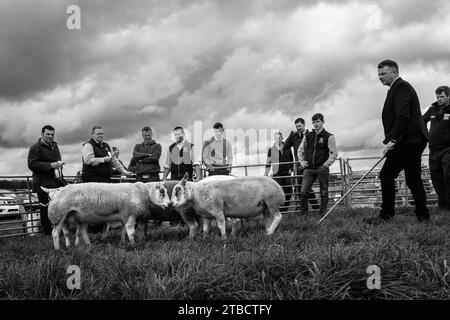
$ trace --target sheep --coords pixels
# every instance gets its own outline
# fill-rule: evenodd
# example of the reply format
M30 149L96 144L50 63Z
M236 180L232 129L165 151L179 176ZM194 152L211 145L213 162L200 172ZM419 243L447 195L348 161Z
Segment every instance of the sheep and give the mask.
M194 208L195 212L203 217L203 225L204 237L208 236L210 228L211 220L215 219L221 232L222 240L226 240L225 217L244 218L248 218L257 216L263 214L266 226L266 234L271 235L279 223L282 217L279 211L280 206L284 204L284 192L277 182L271 178L264 176L251 176L219 181L210 180L212 181L203 180L196 182L188 182L186 175L174 188L171 199L172 204L182 215L182 210L186 205L190 205ZM193 224L189 224L191 238L195 235L197 226ZM232 234L235 235L235 226L234 224Z
M191 223L197 223L201 221L199 216L195 214L195 212L191 206L186 206L183 217L180 214L176 209L170 206L168 207L163 207L150 203L150 214L139 217L138 222L139 228L143 227L144 233L144 237L148 237L148 224L147 224L149 220L165 221L172 222L180 222L184 221L186 224ZM166 188L169 199L170 198L174 187L179 181L164 181L164 187ZM148 185L155 182L149 182Z
M68 185L64 187L56 189L48 189L41 187L44 191L48 192L51 199L49 204L48 215L53 227L52 235L55 249L59 250L59 239L61 230L63 231L67 248L70 244L69 234L67 226L78 222L76 237L75 245L78 245L82 239L86 244L90 244L89 238L87 232L87 224L94 224L112 222L121 222L125 228L131 244L134 244L135 226L136 218L143 216L150 215L149 209L151 203L162 207L169 207L170 201L167 192L162 183L145 184L141 182L133 183L110 184L102 183L85 183Z

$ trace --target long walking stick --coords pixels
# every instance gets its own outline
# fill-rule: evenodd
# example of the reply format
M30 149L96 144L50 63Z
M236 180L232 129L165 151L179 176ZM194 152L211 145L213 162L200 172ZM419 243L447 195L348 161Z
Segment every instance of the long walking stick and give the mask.
M341 198L333 205L323 217L319 220L318 224L319 224L325 219L327 215L331 213L331 212L347 195L373 170L386 156L385 154L384 156L375 163L372 168L357 181Z

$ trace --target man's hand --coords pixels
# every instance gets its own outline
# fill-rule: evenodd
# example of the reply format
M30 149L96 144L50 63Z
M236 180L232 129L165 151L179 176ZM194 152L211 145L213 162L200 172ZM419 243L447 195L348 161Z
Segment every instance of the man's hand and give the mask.
M396 143L391 141L390 140L384 148L383 151L383 156L385 156L387 152L393 149Z
M306 161L300 161L300 165L304 168L306 168L308 166L308 162Z
M104 162L106 163L107 162L111 162L112 158L108 156L106 157L104 157Z
M126 170L123 172L121 173L124 174L128 176L135 176L136 174L130 171Z
M52 162L51 164L51 168L54 169L62 168L65 163L61 161L56 161L58 162Z

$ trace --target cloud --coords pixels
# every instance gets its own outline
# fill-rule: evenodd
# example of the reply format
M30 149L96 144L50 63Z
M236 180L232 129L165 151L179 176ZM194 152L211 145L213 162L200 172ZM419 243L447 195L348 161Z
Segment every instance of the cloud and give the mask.
M81 143L89 139L91 125L98 124L104 125L107 141L120 145L124 157L129 157L131 147L140 139L140 129L149 124L166 149L172 128L178 125L193 129L194 121L203 121L204 131L217 121L222 121L229 129L278 128L287 134L292 127L293 120L301 115L309 123L313 113L320 112L325 115L327 129L335 134L342 156L355 152L370 153L380 148L382 130L380 118L385 91L377 79L376 64L386 57L399 61L401 75L415 86L424 108L434 100L434 88L448 82L450 46L443 36L450 32L450 5L442 1L322 1L198 1L48 1L37 4L30 0L4 0L0 4L0 146L3 155L10 150L25 150L38 138L41 126L50 122L57 130L57 140L75 169ZM66 8L70 3L81 6L82 30L70 31L65 26ZM379 28L368 28L368 22L374 12L380 15ZM19 172L28 172L23 163ZM3 164L8 160L2 155L0 160Z

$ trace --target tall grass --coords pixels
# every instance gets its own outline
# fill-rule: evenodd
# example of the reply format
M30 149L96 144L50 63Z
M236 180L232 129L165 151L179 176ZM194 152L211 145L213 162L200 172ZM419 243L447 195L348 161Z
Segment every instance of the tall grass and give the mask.
M0 240L0 298L15 299L448 299L450 291L449 241L450 219L449 214L433 212L431 224L418 224L409 207L400 210L394 221L376 226L367 225L362 218L376 214L375 209L354 209L335 211L321 226L317 225L318 215L303 216L289 215L284 217L274 234L268 238L264 233L263 223L259 221L246 222L238 238L222 242L216 231L207 241L200 238L188 240L186 228L152 229L151 236L134 247L121 243L118 230L112 234L107 241L101 242L99 236L91 235L92 245L54 251L51 237L40 236ZM368 276L366 270L369 265L378 265L381 269L381 290L368 290L366 283ZM72 291L67 288L66 281L69 276L66 272L68 265L78 265L81 270L81 289Z

